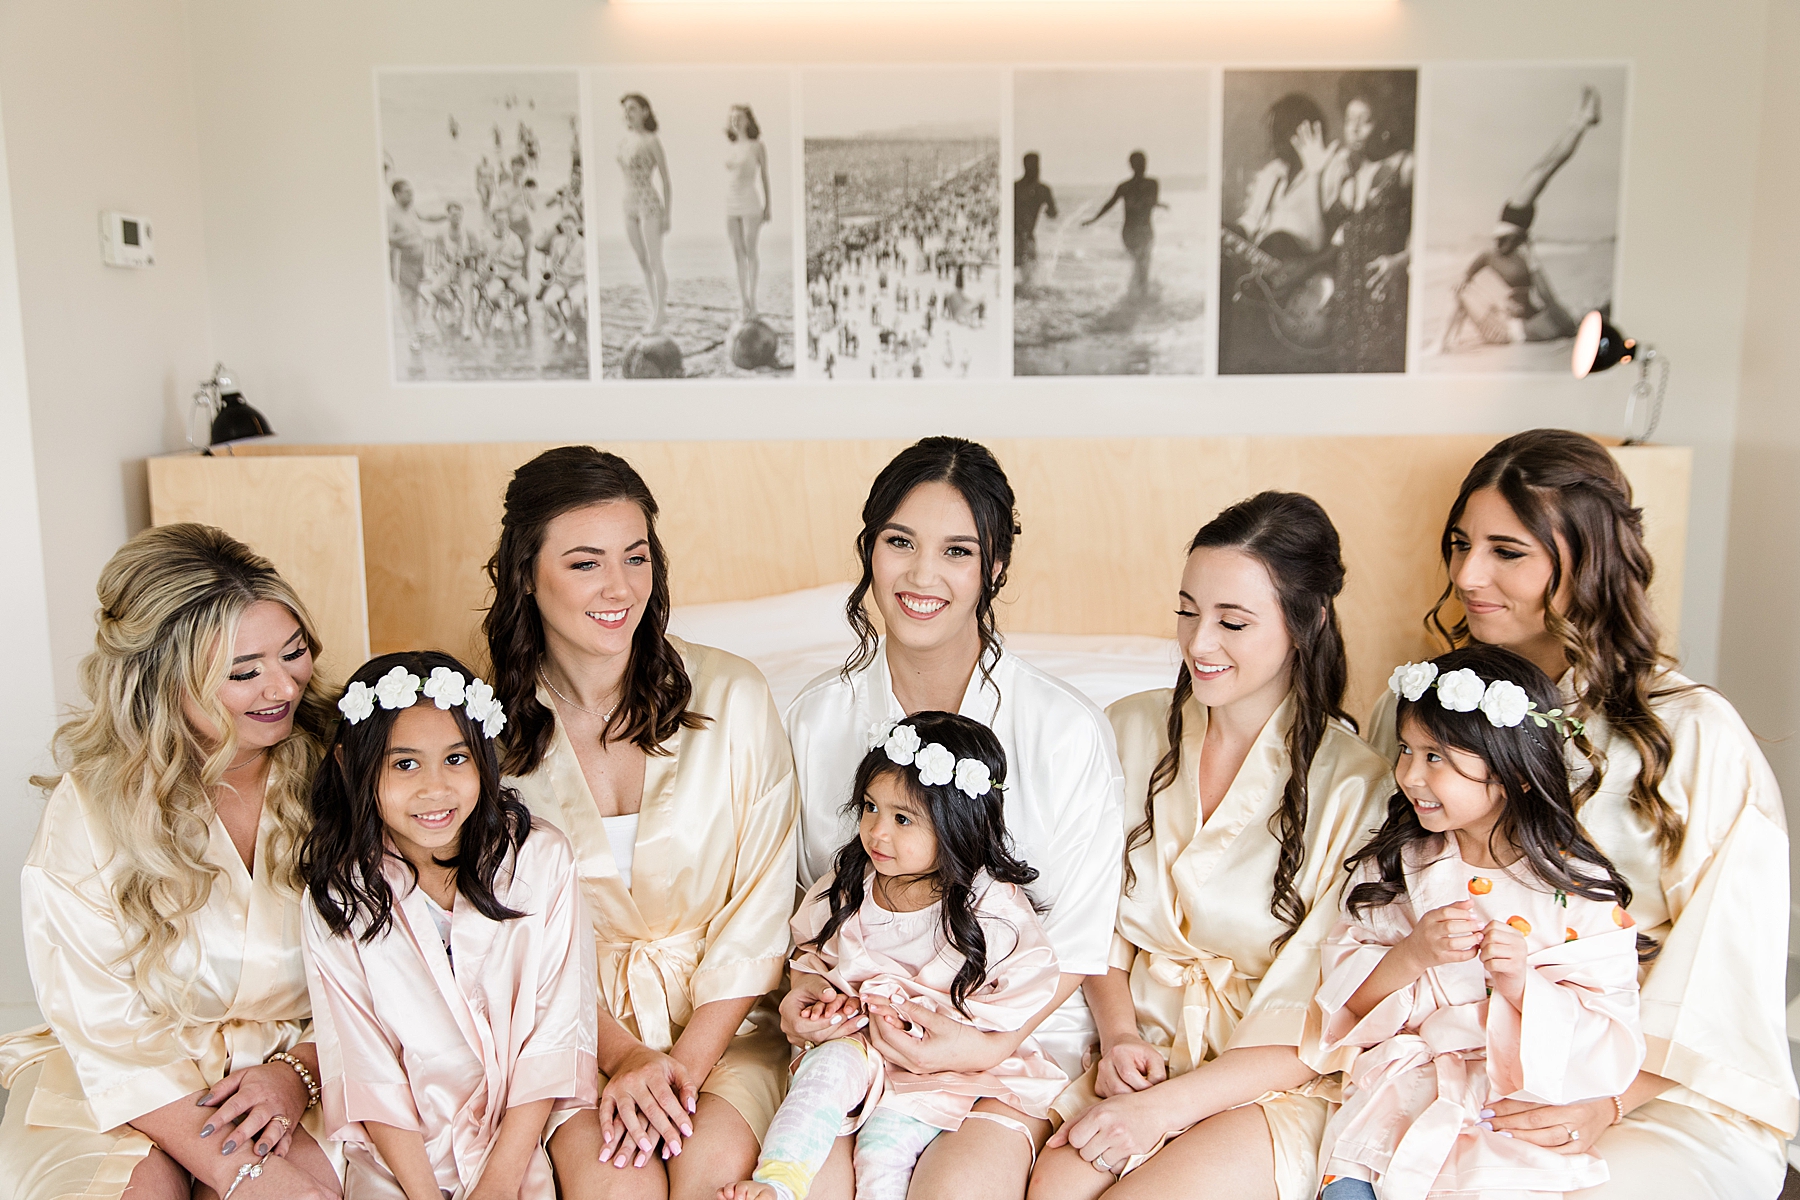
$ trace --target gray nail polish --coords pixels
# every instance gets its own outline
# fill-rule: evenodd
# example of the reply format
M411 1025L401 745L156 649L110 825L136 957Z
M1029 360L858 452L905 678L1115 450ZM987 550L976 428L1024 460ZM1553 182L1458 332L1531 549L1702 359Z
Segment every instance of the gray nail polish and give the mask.
M226 1142L221 1151L222 1155L230 1155L235 1149L237 1145L234 1139Z
M210 1137L215 1130L215 1128L212 1124L208 1124L202 1129L200 1136L204 1138Z

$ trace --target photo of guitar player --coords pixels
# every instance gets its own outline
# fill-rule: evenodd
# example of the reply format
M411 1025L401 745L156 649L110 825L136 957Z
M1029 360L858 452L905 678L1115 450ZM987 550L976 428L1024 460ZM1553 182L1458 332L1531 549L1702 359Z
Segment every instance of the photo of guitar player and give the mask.
M1224 77L1222 210L1218 361L1221 374L1367 373L1404 371L1412 234L1413 147L1417 84L1416 71L1257 71L1228 71Z

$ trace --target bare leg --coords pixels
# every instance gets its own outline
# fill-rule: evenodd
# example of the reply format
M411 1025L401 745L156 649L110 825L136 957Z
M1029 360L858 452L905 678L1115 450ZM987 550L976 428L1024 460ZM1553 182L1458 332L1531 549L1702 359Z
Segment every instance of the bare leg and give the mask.
M727 1102L714 1095L701 1094L694 1118L694 1137L683 1142L682 1154L667 1160L669 1200L714 1200L720 1188L750 1177L756 1166L759 1146L756 1137L742 1115Z
M643 222L642 233L652 286L653 310L650 331L660 333L665 322L668 291L668 279L664 261L663 244L665 233L659 222Z
M745 230L746 218L734 215L726 218L727 231L733 253L740 296L740 316L747 318L752 312L749 254Z
M1024 1197L1031 1170L1032 1148L1018 1132L988 1119L967 1119L958 1130L940 1134L921 1155L908 1191L909 1200L952 1200L974 1195L997 1200L1019 1200ZM985 1099L977 1102L976 1110L996 1113L1020 1122L1030 1130L1035 1145L1040 1147L1050 1134L1049 1122L1029 1117L997 1101Z
M747 316L753 318L759 314L756 297L760 270L758 243L763 222L759 216L742 218L745 229L745 240L748 264L748 286L746 294Z
M559 1127L550 1139L548 1150L563 1200L666 1200L668 1193L667 1176L660 1161L653 1160L640 1168L617 1168L599 1160L603 1140L597 1111L588 1109L576 1112Z
M194 1187L193 1179L175 1161L159 1148L154 1148L134 1169L127 1183L121 1200L189 1200Z
M1276 1200L1273 1140L1266 1120L1259 1105L1250 1104L1214 1115L1175 1138L1150 1160L1124 1178L1106 1193L1110 1200L1158 1200L1178 1194L1190 1200Z
M1029 1200L1096 1200L1116 1183L1115 1177L1088 1164L1074 1147L1064 1145L1045 1151L1039 1158L1030 1181Z
M1587 129L1600 121L1598 93L1591 86L1584 86L1579 106L1568 127L1545 154L1525 175L1509 199L1509 205L1522 208L1533 205L1551 178L1573 155Z

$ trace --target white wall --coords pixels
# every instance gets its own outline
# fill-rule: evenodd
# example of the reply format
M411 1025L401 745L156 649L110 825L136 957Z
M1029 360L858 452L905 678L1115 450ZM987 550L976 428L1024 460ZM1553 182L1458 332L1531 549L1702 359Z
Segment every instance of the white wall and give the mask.
M1148 61L1380 63L1451 59L1634 59L1620 325L1659 344L1677 369L1661 440L1695 446L1696 474L1684 619L1685 662L1702 679L1716 678L1727 496L1738 384L1765 5L1759 0L1634 0L1360 3L1065 3L644 5L538 0L501 11L475 0L310 0L309 4L190 0L202 156L209 178L206 224L215 342L257 402L290 440L320 442L478 440L572 437L703 438L912 436L951 430L977 436L1263 432L1368 433L1513 430L1547 423L1606 432L1617 428L1626 372L1589 381L1426 378L1055 380L854 388L823 384L504 387L468 385L395 388L389 384L372 72L377 65L506 65L603 62Z
M37 475L57 698L64 705L76 702L75 665L92 644L95 582L101 567L123 540L148 521L143 458L180 446L188 396L211 367L201 215L202 181L185 13L181 0L61 0L51 3L0 4L0 103L3 107ZM151 218L157 264L139 271L105 267L100 259L98 213L105 208L141 213Z
M1800 158L1796 158L1796 129L1800 124L1800 77L1793 65L1800 54L1800 4L1789 2L1771 5L1751 244L1755 247L1745 322L1742 384L1730 506L1730 530L1719 682L1754 730L1766 739L1763 747L1783 785L1792 828L1800 831L1800 622L1800 419L1800 378L1792 350L1800 306L1793 282L1800 277L1800 229L1795 226L1796 196L1800 196ZM1800 919L1791 924L1790 937L1800 942ZM1800 895L1800 864L1796 867L1795 895Z
M0 187L0 510L12 516L0 525L0 560L7 564L0 600L0 627L8 632L0 644L0 678L8 682L0 692L0 762L8 763L9 773L0 783L0 882L16 879L41 807L41 795L27 783L27 774L48 769L47 745L54 727L54 702L38 506L12 213L6 188ZM39 1019L24 962L18 888L0 885L0 1031L22 1028ZM0 120L0 180L5 179L7 158L4 125Z

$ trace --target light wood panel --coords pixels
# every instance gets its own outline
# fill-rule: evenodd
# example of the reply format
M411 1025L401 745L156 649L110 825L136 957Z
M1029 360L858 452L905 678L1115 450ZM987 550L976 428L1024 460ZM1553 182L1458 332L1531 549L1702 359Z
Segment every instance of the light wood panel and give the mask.
M340 681L369 657L369 624L364 559L363 519L357 457L345 455L314 457L207 457L189 455L149 459L148 468L152 524L159 525L193 521L220 527L268 559L302 598L325 646L318 667L329 678Z
M1266 488L1304 491L1324 505L1340 532L1349 579L1340 606L1352 663L1351 711L1366 714L1395 663L1431 652L1421 619L1444 587L1437 547L1444 515L1467 468L1497 439L1491 435L1406 437L1091 439L1001 439L988 442L1013 482L1023 528L1000 613L1003 630L1170 635L1183 550L1197 528L1227 504ZM780 593L856 577L853 547L862 501L875 474L906 442L880 441L607 443L640 471L658 499L676 603L704 603ZM376 652L435 645L482 664L478 623L490 596L483 566L497 537L504 490L513 470L552 443L325 446L243 446L239 454L354 456L360 460L369 587L369 640ZM1671 635L1678 624L1690 453L1681 447L1616 449L1647 511L1649 544L1660 565L1653 599Z

